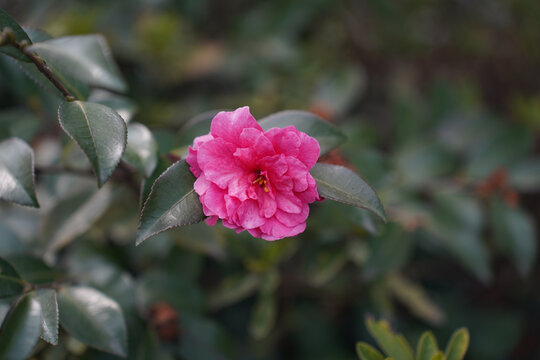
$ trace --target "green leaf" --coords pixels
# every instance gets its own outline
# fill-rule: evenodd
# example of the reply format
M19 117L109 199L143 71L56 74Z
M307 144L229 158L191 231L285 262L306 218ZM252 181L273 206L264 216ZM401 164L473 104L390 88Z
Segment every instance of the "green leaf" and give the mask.
M50 257L54 252L70 243L73 239L87 231L99 218L106 210L111 203L112 195L112 188L108 185L103 187L100 191L90 190L79 191L61 200L49 211L45 220L42 232L42 238L47 242L46 257Z
M317 256L314 262L314 268L310 270L309 280L314 286L319 287L327 283L340 273L347 262L348 258L346 248L341 247L337 249L329 251L320 251Z
M172 165L170 161L164 157L158 156L157 164L151 176L143 180L141 187L140 204L141 209L151 191L151 189L155 181L165 170Z
M276 301L273 295L260 295L253 308L249 328L250 335L255 339L262 339L268 336L274 326L276 321L277 309Z
M33 44L29 49L37 53L49 64L51 64L58 68L64 68L72 76L92 86L100 87L123 93L127 90L127 86L115 63L110 50L104 37L100 35L83 35L81 36L72 36L57 38Z
M0 33L6 28L10 28L14 34L17 42L26 41L31 45L32 42L26 33L16 21L9 15L5 11L0 8ZM29 62L30 60L23 54L12 45L6 45L4 46L0 46L0 52L13 57L19 60Z
M59 319L57 299L56 294L56 290L52 289L39 289L33 292L34 297L39 303L41 307L41 338L47 342L54 345L58 344L58 325Z
M198 115L187 121L180 131L180 137L179 141L181 145L190 145L196 137L208 134L210 132L211 122L212 120L219 111L220 110L213 110Z
M58 293L58 303L61 325L76 339L94 348L120 356L125 357L127 349L126 341L126 326L123 314L118 304L113 300L93 288L82 286L69 286L61 289Z
M368 344L363 342L357 342L356 347L357 355L359 356L361 360L383 360L384 358L382 354L375 348Z
M53 269L46 265L43 260L27 253L19 255L11 256L7 259L20 276L23 279L27 282L33 284L42 284L54 282L56 279L56 275Z
M5 200L23 205L35 207L39 207L35 193L34 182L34 154L32 148L23 141L17 138L10 138L0 142L0 198Z
M444 354L443 355L442 351L439 351L433 355L429 360L446 360L446 358Z
M25 283L15 269L4 259L0 258L0 298L7 298L16 295L23 293Z
M425 331L422 335L418 343L416 360L429 360L439 351L436 339L431 331Z
M465 328L461 328L456 331L452 336L446 348L445 355L447 360L462 360L466 353L469 343L469 331Z
M82 149L92 164L98 180L98 186L101 187L107 180L113 172L121 158L126 146L127 136L127 129L124 120L115 112L111 109L103 105L78 101L65 102L60 105L58 112L60 124L64 130Z
M413 351L410 346L402 335L395 335L386 321L382 320L376 322L373 318L368 318L366 322L367 327L370 333L376 340L379 345L387 355L397 360L413 360L414 358Z
M18 360L19 359L23 360L28 358L39 338L40 332L41 311L39 303L28 294L20 299L10 311L4 321L0 330L0 359Z
M201 221L205 218L197 193L193 190L193 185L195 178L191 172L188 164L184 161L179 161L171 166L162 174L156 180L142 210L136 243L139 244L150 237L172 228L196 223Z
M376 193L361 177L351 170L342 166L318 163L309 171L317 183L317 189L320 196L326 198L369 210L384 221L386 221L384 209Z
M515 264L521 275L525 276L530 272L536 257L536 233L533 219L526 213L523 210L511 208L501 201L497 199L490 202L490 210L491 224L496 242L501 249L512 257Z
M144 174L145 177L150 177L157 165L157 154L158 146L150 130L144 125L137 123L133 123L128 125L128 140L126 150L123 157L126 162L134 167Z
M288 110L275 113L268 116L259 121L260 126L266 131L274 127L283 128L292 125L298 130L304 132L314 138L319 142L321 156L328 152L332 149L345 142L346 136L337 128L330 123L311 113L305 111L295 110Z

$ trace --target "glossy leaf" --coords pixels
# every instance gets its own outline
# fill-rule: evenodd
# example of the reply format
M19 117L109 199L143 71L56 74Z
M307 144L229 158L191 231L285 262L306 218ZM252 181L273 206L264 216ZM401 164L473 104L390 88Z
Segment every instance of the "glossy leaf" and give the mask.
M413 360L414 358L413 352L410 346L402 335L395 335L391 329L389 324L385 320L376 321L373 319L368 318L366 322L369 332L376 340L379 345L387 355L397 360Z
M32 148L23 141L17 138L10 138L0 142L0 198L5 200L23 205L35 207L39 207L35 193L34 176L34 154Z
M386 221L384 209L376 193L361 177L351 170L342 166L318 163L309 171L317 183L317 189L321 197L337 201L368 210L376 215L384 221Z
M33 293L34 297L39 303L41 307L41 338L51 344L56 345L58 342L58 327L59 319L57 299L56 294L56 290L43 288L37 290Z
M311 113L305 111L295 110L289 110L272 114L260 120L259 123L265 131L273 127L283 128L291 125L295 126L297 130L304 132L318 140L321 149L320 154L323 155L346 140L345 135L338 129L330 123Z
M437 342L435 337L431 331L425 331L422 335L418 343L417 350L417 355L416 360L431 360L434 355L439 351L438 347Z
M28 44L31 44L32 42L26 33L16 21L8 14L0 8L0 32L2 32L5 28L9 28L14 33L16 41L20 42L23 41L27 41ZM19 60L29 62L30 60L23 54L12 45L6 45L4 46L0 46L0 52L13 57Z
M534 220L526 213L522 210L512 208L508 206L500 200L493 200L490 205L490 211L491 223L495 240L501 249L512 257L517 268L522 276L526 276L530 271L534 263L537 251L537 241Z
M83 286L72 286L62 288L58 293L58 303L61 325L76 339L90 346L100 350L124 357L126 356L127 347L126 342L126 326L123 314L121 309L117 303L100 292L92 288Z
M78 101L62 103L58 112L60 124L64 130L82 149L92 164L98 180L98 186L102 186L110 176L120 160L125 149L127 138L127 129L124 120L113 110L103 105Z
M101 190L97 191L93 190L80 191L61 200L50 210L45 220L42 232L42 237L47 243L47 249L46 256L50 256L59 249L65 246L78 236L84 233L93 225L109 206L112 198L111 188L105 185Z
M363 342L358 342L356 346L357 355L359 356L361 360L383 360L384 358L382 354L375 348L368 344Z
M167 159L162 157L158 157L157 164L151 176L143 180L141 187L140 204L141 209L151 191L153 185L156 179L166 170L173 164Z
M81 36L70 36L53 39L33 44L29 49L36 52L49 64L51 64L58 68L64 68L74 77L92 86L101 87L115 91L124 92L127 90L127 86L115 63L110 50L104 37L100 35L83 35Z
M154 183L151 191L144 205L141 215L138 235L137 236L137 244L154 235L172 228L196 223L201 221L205 218L197 193L193 190L193 185L195 178L189 169L189 165L184 161L179 161L168 168Z
M469 343L469 331L465 328L461 328L454 333L449 341L445 352L446 360L462 360L466 353Z
M23 360L28 358L39 338L40 332L41 311L39 303L28 294L18 301L8 314L4 321L0 330L0 359L19 360Z
M5 298L20 294L23 292L24 287L25 283L20 276L13 266L4 259L0 258L0 298Z
M128 140L126 150L123 157L125 161L143 173L146 178L150 177L156 167L158 159L157 158L157 144L150 130L145 126L139 123L132 123L128 125Z

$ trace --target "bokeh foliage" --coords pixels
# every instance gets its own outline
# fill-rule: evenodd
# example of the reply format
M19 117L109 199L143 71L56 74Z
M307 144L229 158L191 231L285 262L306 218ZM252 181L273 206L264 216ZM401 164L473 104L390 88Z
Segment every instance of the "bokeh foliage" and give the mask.
M342 1L320 0L256 2L238 1L30 1L0 2L25 27L44 30L27 32L34 43L65 35L103 34L118 65L120 75L78 82L63 66L52 70L61 75L80 100L100 103L116 110L128 123L128 136L141 137L150 128L156 143L149 151L160 154L155 165L128 144L124 159L127 165L99 190L89 170L94 166L57 126L58 93L30 67L0 56L0 141L16 136L30 144L35 152L36 190L40 211L3 202L0 206L0 252L2 273L16 274L7 291L17 295L22 284L62 283L62 307L69 308L72 297L94 291L117 303L126 321L128 358L245 359L354 359L356 341L371 341L363 321L367 312L388 318L412 345L429 326L439 339L449 339L455 328L468 327L471 337L467 359L538 358L540 299L536 224L539 218L540 161L538 150L540 78L536 64L540 61L540 5L533 1ZM348 166L361 174L378 191L390 221L384 225L367 211L328 201L312 205L306 233L296 238L270 243L217 226L193 225L160 234L135 247L141 191L146 199L154 179L185 151L193 136L192 118L213 109L231 109L247 103L257 118L285 109L306 109L333 122L348 136L344 146L326 156L325 162ZM58 346L43 328L42 339L32 350L38 358L112 358L95 348L111 351L125 340L105 338L88 348L69 319L58 319L71 334L60 334ZM32 291L19 302L9 319L26 313L23 324L36 323L35 304L49 295ZM37 52L53 62L63 43ZM0 301L0 315L5 316L11 304L10 299ZM28 190L25 202L36 201Z

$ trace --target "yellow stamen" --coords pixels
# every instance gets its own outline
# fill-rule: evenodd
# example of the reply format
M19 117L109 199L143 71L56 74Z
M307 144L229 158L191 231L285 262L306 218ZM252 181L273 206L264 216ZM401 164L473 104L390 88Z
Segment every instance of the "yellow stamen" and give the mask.
M269 191L268 187L265 186L264 189L264 191L268 193ZM266 182L265 181L265 183L266 183Z

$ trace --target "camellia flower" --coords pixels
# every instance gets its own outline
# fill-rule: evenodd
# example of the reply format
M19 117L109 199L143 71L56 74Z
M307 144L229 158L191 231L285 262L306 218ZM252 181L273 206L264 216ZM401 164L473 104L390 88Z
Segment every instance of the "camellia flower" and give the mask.
M318 141L292 126L284 128L273 128L264 132L246 106L231 112L220 112L212 120L210 133L196 138L186 159L193 174L197 177L194 188L200 198L209 225L213 225L221 218L224 225L239 232L246 230L254 236L269 240L274 240L296 235L304 231L309 210L308 204L319 199L315 181L309 172L319 157L320 149Z

